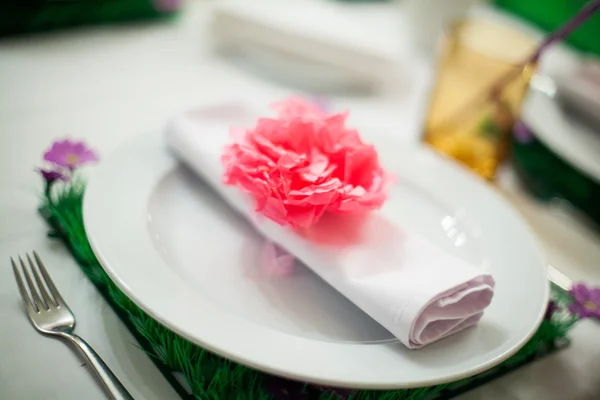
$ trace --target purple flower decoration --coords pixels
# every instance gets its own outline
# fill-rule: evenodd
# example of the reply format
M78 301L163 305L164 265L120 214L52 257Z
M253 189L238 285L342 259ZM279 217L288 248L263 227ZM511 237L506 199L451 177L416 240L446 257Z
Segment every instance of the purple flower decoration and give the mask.
M560 309L559 308L555 301L553 301L551 300L548 304L544 318L546 320L550 320L555 312Z
M181 3L180 0L154 0L153 2L155 6L155 7L159 12L163 12L167 13L177 11Z
M569 306L570 311L582 318L594 317L600 319L600 288L589 289L584 283L575 284L570 291L574 301Z
M513 127L513 131L517 142L524 144L530 143L533 139L533 135L530 130L522 121L519 120L515 122Z
M55 170L51 170L39 169L39 171L41 175L45 181L47 185L54 183L54 182L59 180L64 181L68 181L69 177L60 172Z
M44 155L44 160L52 163L60 167L64 167L73 170L80 166L89 162L97 161L97 156L91 149L87 148L83 142L75 142L68 140L54 142L52 146Z

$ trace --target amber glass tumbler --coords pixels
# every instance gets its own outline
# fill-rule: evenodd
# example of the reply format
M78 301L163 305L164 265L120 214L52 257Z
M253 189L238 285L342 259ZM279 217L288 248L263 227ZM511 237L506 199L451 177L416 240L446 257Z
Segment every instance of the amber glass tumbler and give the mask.
M506 156L513 125L519 114L520 107L536 65L522 63L535 51L536 41L515 27L495 21L482 19L471 19L455 23L441 41L436 75L424 128L424 140L438 150L464 164L486 179L493 180L499 164Z

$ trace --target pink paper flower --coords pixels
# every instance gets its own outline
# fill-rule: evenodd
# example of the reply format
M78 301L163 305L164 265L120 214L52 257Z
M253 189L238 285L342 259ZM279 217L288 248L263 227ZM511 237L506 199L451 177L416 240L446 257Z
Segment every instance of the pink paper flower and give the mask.
M52 163L60 167L64 167L73 170L80 166L89 162L97 161L97 156L91 149L87 148L83 142L75 142L68 140L54 142L52 146L44 155L44 160Z
M386 199L387 188L390 178L382 169L375 147L362 142L357 131L345 126L347 113L328 115L315 105L301 98L293 98L275 103L272 107L276 112L277 118L260 118L255 127L243 132L239 140L226 148L222 158L225 169L224 180L226 184L236 185L254 197L256 204L256 211L282 225L306 228L316 223L325 212L340 213L359 213L380 208ZM241 132L232 129L232 134Z

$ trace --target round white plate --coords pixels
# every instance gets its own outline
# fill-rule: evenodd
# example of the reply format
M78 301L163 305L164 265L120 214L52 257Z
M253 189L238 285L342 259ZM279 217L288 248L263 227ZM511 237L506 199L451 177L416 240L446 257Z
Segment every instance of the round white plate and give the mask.
M495 297L478 326L419 350L408 350L379 325L300 264L290 276L273 276L261 266L259 254L263 242L245 221L236 216L206 187L168 153L159 134L140 137L119 149L104 161L90 181L84 200L84 215L86 231L96 255L111 278L136 304L173 331L214 352L243 364L277 375L333 386L375 388L405 388L437 384L458 379L484 371L511 356L532 336L542 319L548 296L546 265L529 231L521 220L487 184L429 150L418 148L394 151L388 165L397 175L400 183L392 189L405 200L401 212L406 227L417 231L448 251L492 272L497 282Z

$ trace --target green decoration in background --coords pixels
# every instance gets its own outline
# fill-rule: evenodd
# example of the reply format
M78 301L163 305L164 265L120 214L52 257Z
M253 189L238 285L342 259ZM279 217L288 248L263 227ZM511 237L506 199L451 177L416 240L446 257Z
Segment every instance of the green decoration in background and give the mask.
M566 162L552 151L538 139L533 137L528 141L524 142L517 140L513 140L513 151L512 156L516 171L528 191L541 201L550 201L557 198L567 201L591 220L600 231L600 182L594 180L581 171Z
M499 7L526 20L547 32L554 30L577 13L588 1L586 0L495 0L495 4ZM600 55L600 13L593 16L574 31L565 41L581 51L588 52Z
M179 0L72 0L68 1L52 0L8 0L0 2L0 37L17 34L47 31L81 26L157 19L161 19L172 15L179 9Z
M49 236L61 240L69 250L83 271L94 284L121 319L169 382L183 399L212 400L259 400L263 399L326 400L342 399L355 400L406 400L447 399L494 379L531 361L544 356L566 345L566 335L579 319L566 310L572 299L568 293L553 286L549 312L532 339L516 354L500 365L481 374L452 383L430 387L393 391L351 390L339 390L295 382L271 376L235 363L211 353L177 335L150 317L121 292L105 273L95 257L85 234L82 213L82 204L85 185L75 178L69 183L58 182L50 184L39 211L51 229ZM191 396L178 381L176 375L182 376L193 392Z

